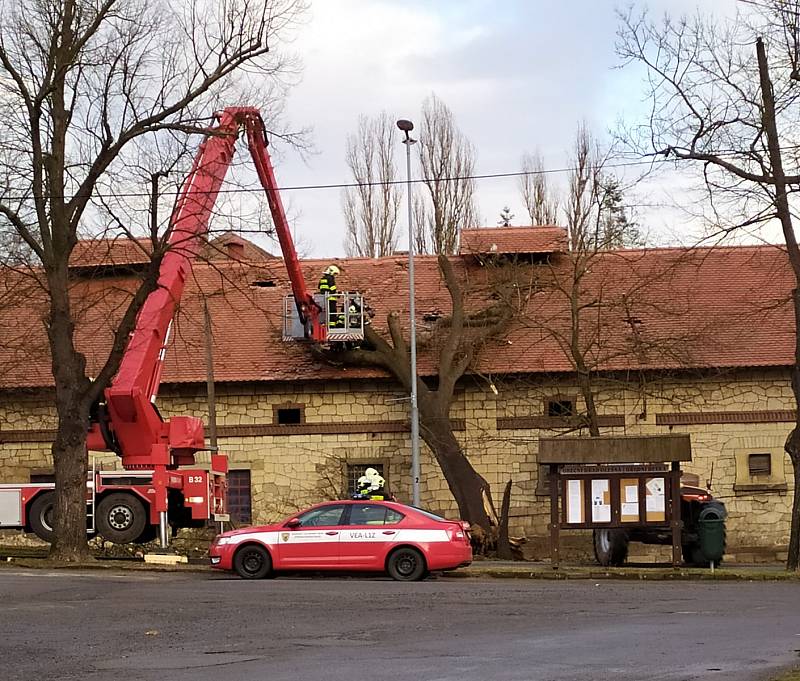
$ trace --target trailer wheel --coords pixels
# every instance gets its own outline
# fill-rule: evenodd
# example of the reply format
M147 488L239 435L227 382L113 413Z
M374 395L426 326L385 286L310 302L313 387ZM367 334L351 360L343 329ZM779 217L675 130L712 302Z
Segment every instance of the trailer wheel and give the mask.
M627 532L619 529L599 529L593 531L593 537L594 551L597 562L603 566L620 566L624 564L628 555L629 542Z
M97 506L97 531L103 538L116 544L122 544L134 542L140 537L145 529L147 519L144 505L137 497L126 493L112 493L101 500Z
M28 521L33 532L41 539L47 542L52 542L54 535L54 523L53 519L55 503L55 492L47 492L38 496L31 505L28 512Z
M246 544L238 549L234 557L233 566L235 572L244 579L262 579L272 575L272 562L268 551L263 547L257 544Z

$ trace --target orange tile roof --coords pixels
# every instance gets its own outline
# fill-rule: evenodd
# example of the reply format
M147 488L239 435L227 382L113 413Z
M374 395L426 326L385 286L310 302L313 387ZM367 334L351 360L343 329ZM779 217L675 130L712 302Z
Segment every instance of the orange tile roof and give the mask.
M785 252L777 246L615 251L596 255L583 281L583 342L592 367L605 370L788 366L793 362L794 328L789 296L793 283ZM284 295L291 290L281 258L255 264L226 261L196 264L177 316L163 376L164 383L204 382L202 298L208 297L214 328L215 373L217 381L260 381L335 380L386 375L380 369L332 367L315 359L301 343L281 341L281 315ZM569 282L570 256L555 256L551 265L527 265L519 273L537 280L537 290L507 336L493 343L480 356L479 369L484 375L571 371L572 366L564 350L570 323L565 286ZM52 385L43 319L44 296L26 273L0 278L0 389ZM77 281L74 286L78 347L87 354L89 373L96 373L133 280L118 276ZM373 323L381 329L390 310L406 317L408 308L406 257L356 258L341 261L340 290L359 289L376 312ZM449 297L442 283L435 256L420 256L415 260L418 324L424 332L429 314L449 310ZM470 306L481 309L491 293L486 283L493 272L470 258L453 257L459 276L469 283ZM330 260L305 260L302 267L307 281L313 283ZM433 375L436 361L429 351L420 350L420 373ZM275 287L250 286L255 281L274 281Z
M152 250L152 242L147 238L133 239L119 237L108 239L90 239L78 241L73 250L70 259L70 267L101 267L130 265L149 263Z
M526 226L524 227L487 227L462 230L460 237L460 254L541 254L563 252L567 251L567 232L563 227L555 226Z
M150 239L145 238L133 239L122 237L105 239L90 239L78 241L70 257L70 267L75 268L104 268L131 265L141 265L149 263L153 248ZM271 259L276 257L254 243L230 231L214 236L210 236L208 242L204 244L200 258L206 260L232 259L254 262Z

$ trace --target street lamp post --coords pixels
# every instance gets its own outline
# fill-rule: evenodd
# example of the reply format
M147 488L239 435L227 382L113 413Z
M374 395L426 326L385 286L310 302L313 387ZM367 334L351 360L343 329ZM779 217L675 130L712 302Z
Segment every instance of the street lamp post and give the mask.
M411 411L411 444L412 502L414 506L420 506L420 501L419 419L418 410L416 340L415 297L414 270L414 248L412 210L411 179L411 147L416 141L408 135L413 129L413 122L401 118L397 122L397 126L406 136L402 141L406 148L407 171L408 245L409 298L410 333Z

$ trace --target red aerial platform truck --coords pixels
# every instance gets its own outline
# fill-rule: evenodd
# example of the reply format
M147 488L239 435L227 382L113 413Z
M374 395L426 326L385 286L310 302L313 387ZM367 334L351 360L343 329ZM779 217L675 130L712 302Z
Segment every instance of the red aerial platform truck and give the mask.
M116 376L105 391L104 398L94 409L86 447L91 451L114 451L120 458L123 471L91 471L87 485L87 529L115 543L145 542L159 537L162 547L167 545L167 528L198 526L228 519L225 503L227 456L212 452L210 469L195 467L195 453L206 449L202 419L189 416L162 418L155 405L171 323L195 259L203 245L211 213L234 152L235 142L243 129L261 183L266 192L274 224L291 283L293 310L285 312L284 339L303 339L319 343L363 339L363 306L358 294L337 294L358 306L358 324L348 315L347 328L329 328L329 300L307 290L279 193L267 146L266 130L257 109L236 106L215 115L216 125L203 141L177 201L170 224L169 247L161 262L157 289L145 300ZM24 527L49 541L53 534L54 483L0 485L0 527Z

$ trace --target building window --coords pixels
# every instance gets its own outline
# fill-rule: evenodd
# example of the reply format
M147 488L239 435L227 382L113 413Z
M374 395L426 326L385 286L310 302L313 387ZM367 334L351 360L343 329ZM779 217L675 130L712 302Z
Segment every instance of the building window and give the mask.
M365 474L367 468L373 468L386 480L385 469L385 464L371 462L369 463L359 463L347 464L346 471L347 495L350 496L356 493L357 489L358 479ZM388 488L388 479L385 487Z
M280 425L297 425L305 423L305 405L299 404L289 404L273 405L273 423Z
M771 476L771 455L768 453L753 453L748 455L748 462L749 474L751 477L760 476Z
M546 404L547 414L548 417L565 418L575 416L576 412L575 407L575 400L571 399L558 398L556 399L549 399Z
M251 478L249 470L230 470L227 475L228 488L227 495L227 499L228 511L233 522L243 524L252 523L251 493Z
M50 473L41 472L39 473L30 473L30 483L55 483L55 473Z

